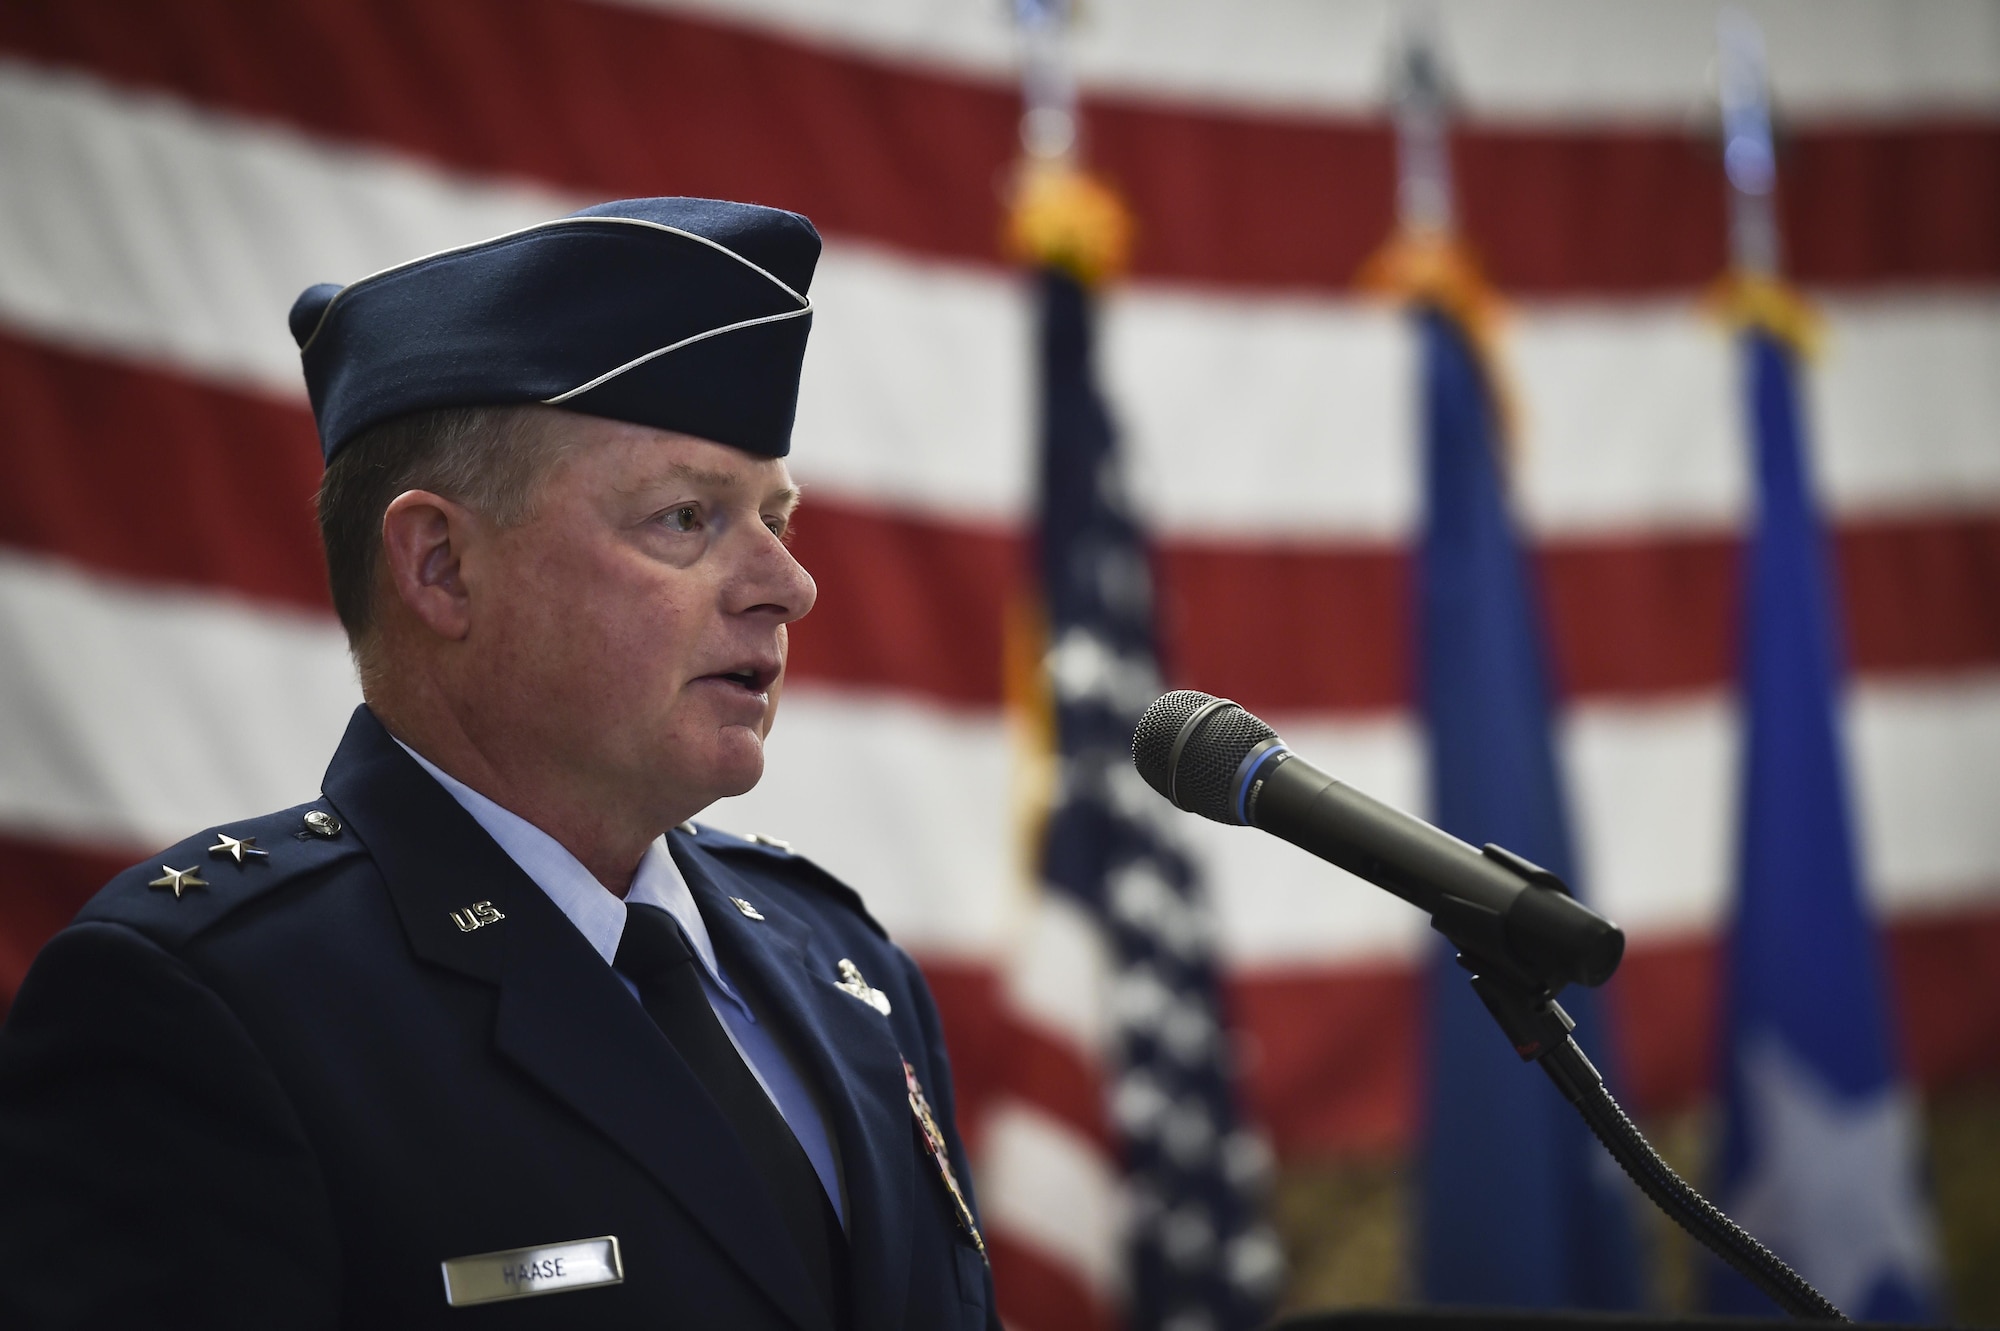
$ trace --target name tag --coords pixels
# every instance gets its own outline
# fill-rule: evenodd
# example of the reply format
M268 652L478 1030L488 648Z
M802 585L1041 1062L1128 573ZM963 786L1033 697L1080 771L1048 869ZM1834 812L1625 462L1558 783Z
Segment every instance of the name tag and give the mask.
M447 1260L441 1263L448 1305L456 1307L620 1283L623 1277L618 1239L613 1235L604 1237L480 1254Z

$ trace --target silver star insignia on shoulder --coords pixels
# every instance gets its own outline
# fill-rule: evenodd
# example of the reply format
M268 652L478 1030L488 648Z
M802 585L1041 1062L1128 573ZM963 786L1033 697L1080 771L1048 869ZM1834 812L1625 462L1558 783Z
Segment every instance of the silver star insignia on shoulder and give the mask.
M763 921L767 917L755 906L743 898L731 896L729 899L744 916L754 921Z
M268 858L268 852L257 847L255 836L240 838L218 831L219 842L207 848L210 854L232 857L239 866L246 862L246 857Z
M835 985L843 992L867 1004L886 1018L891 1012L890 1000L884 992L869 985L856 965L849 958L841 958L837 963L841 978Z
M147 886L153 888L170 888L179 900L185 888L197 886L204 887L209 886L200 875L199 865L185 869L176 869L162 863L163 875L149 882Z

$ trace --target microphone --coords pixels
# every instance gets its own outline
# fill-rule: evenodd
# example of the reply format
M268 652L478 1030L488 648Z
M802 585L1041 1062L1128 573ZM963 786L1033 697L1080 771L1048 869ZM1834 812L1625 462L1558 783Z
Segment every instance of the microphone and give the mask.
M1432 925L1481 968L1499 968L1552 992L1571 982L1597 986L1613 975L1623 955L1623 931L1575 900L1557 876L1494 844L1476 849L1436 827L1354 790L1296 756L1269 725L1232 701L1185 689L1164 694L1147 709L1134 734L1133 764L1149 785L1179 808L1223 823L1258 827L1393 893L1433 916Z

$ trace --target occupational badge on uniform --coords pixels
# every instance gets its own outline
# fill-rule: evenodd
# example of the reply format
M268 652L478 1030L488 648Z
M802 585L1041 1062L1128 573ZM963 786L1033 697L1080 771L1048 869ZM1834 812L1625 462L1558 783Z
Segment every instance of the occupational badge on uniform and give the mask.
M453 1258L442 1263L447 1305L458 1307L620 1283L624 1280L619 1242L615 1235Z
M904 1058L903 1063L909 1102L923 1147L932 1160L952 1201L960 1229L986 1260L986 1246L952 1166L946 1143L911 1064Z
M187 869L176 869L162 863L162 876L151 881L146 885L153 888L170 888L178 900L186 887L208 887L206 881L201 877L198 865Z
M739 911L743 915L750 920L762 922L766 917L754 904L740 897L731 896L729 899Z
M209 854L230 857L240 866L246 863L246 857L268 858L268 852L258 847L254 836L240 838L218 831L219 842L207 848Z
M890 1000L884 992L869 985L856 965L849 958L841 958L837 963L840 979L836 984L837 988L867 1004L886 1018L891 1012Z

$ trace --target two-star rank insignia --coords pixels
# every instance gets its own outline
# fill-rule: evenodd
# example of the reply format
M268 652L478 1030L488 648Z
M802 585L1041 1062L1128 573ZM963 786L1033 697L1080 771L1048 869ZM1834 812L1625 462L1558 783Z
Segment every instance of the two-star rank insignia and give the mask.
M908 1099L923 1147L932 1160L952 1201L960 1228L985 1260L986 1246L952 1166L947 1145L911 1064L905 1058L903 1062Z
M231 857L239 866L246 863L246 857L268 858L268 852L257 847L255 836L240 838L218 831L219 842L207 848L210 854Z
M162 863L163 875L149 882L147 886L154 888L170 888L178 900L186 887L207 887L207 883L200 875L199 865L185 869L176 869Z

